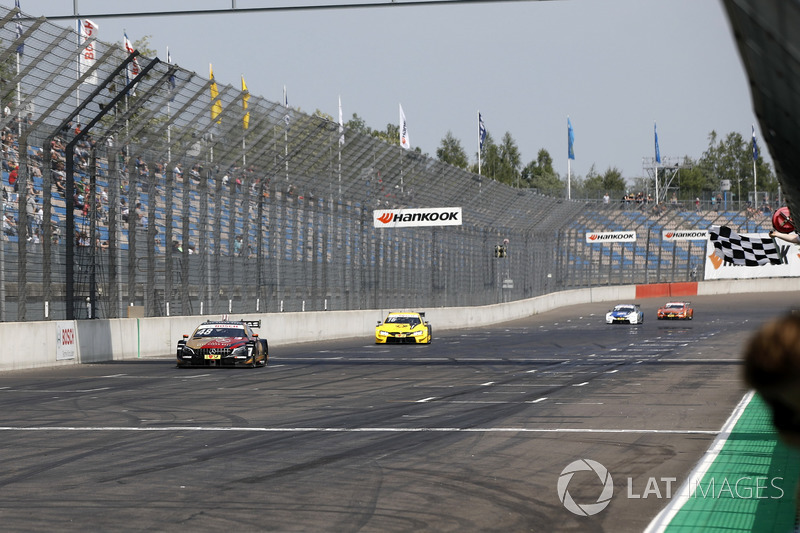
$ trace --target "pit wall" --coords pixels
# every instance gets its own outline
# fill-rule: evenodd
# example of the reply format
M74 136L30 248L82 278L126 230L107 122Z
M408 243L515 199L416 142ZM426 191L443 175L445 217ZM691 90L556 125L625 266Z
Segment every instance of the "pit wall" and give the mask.
M174 354L176 343L184 334L190 334L200 322L221 318L214 315L208 316L110 319L97 320L0 323L0 371L52 366L170 356ZM585 303L612 301L623 302L646 298L680 298L698 295L718 295L742 293L800 291L800 277L746 280L722 280L703 282L598 287L559 292L525 300L487 306L425 309L427 318L432 324L434 332L495 324L543 313L556 308ZM282 345L338 338L364 337L365 341L371 341L376 323L390 310L377 310L302 312L266 314L239 314L230 316L236 319L261 320L260 335L268 340L271 350Z

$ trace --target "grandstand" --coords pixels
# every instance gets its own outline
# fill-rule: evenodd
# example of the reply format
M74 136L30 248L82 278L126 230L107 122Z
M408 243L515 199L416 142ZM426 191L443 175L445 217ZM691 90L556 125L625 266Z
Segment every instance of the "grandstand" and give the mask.
M77 52L74 31L39 19L25 32L25 57L18 56L13 10L0 8L0 68L5 68L1 99L9 104L1 119L3 210L17 225L4 231L0 255L0 321L126 317L130 306L142 306L145 316L480 305L522 299L560 290L603 284L679 281L701 278L705 242L662 242L662 229L703 229L722 222L744 232L766 231L768 218L756 213L699 211L659 206L609 206L542 195L533 190L513 188L344 128L336 123L249 94L249 127L244 128L243 92L231 86L219 86L220 113L216 114L206 78L153 58L138 58L144 75L130 84L124 65L133 58L116 45L95 42L96 62L76 79L74 65ZM375 229L371 220L374 208L462 206L463 226ZM636 230L636 243L586 245L585 232ZM509 254L504 258L494 258L493 247L507 238Z

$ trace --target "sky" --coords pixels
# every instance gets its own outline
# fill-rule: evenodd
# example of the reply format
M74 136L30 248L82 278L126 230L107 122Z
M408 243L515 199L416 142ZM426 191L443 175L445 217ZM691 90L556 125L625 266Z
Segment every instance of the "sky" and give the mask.
M317 109L337 119L340 96L345 122L356 113L373 129L385 130L387 124L399 124L399 103L404 108L411 145L432 156L449 130L459 140L472 162L476 162L479 111L496 144L509 132L519 148L523 165L537 158L538 151L546 148L562 178L568 173L567 116L573 125L575 159L569 163L573 178L616 167L629 182L645 173L644 160L654 158L654 123L657 127L661 161L686 157L697 159L709 148L709 134L714 130L722 137L734 131L749 139L753 123L760 140L747 81L721 0L551 0L343 9L97 19L100 41L121 43L124 30L132 41L148 36L150 46L165 61L168 46L173 63L207 77L210 62L218 83L237 86L244 75L249 92L280 103L285 85L289 105L311 114ZM135 2L110 2L106 0L20 0L23 13L48 17L75 14L90 18L92 14L298 5L350 3L345 0L139 0ZM14 7L11 0L0 0L0 5Z

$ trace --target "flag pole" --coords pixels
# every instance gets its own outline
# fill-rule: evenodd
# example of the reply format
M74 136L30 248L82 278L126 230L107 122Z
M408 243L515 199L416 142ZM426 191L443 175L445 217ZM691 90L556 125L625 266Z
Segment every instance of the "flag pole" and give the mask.
M571 198L571 161L568 157L568 172L567 193L567 199L570 200Z
M753 164L754 191L753 208L758 208L757 188L756 162L758 155L758 151L755 132L755 128L753 123L752 128L752 142Z

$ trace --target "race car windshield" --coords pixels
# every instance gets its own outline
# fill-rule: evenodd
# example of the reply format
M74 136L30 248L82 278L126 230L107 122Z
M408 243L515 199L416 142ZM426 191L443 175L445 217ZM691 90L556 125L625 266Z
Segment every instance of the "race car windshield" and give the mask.
M616 308L616 311L621 312L630 313L634 311L634 309L633 307L625 306L621 306Z
M242 337L246 336L243 328L221 328L214 327L210 328L200 328L196 331L194 336L195 338L218 337Z
M667 306L665 306L669 309L681 309L683 308L683 304L675 303L671 303L673 304L667 304Z
M420 322L419 318L410 316L390 316L386 318L386 323L393 324L407 324L411 326L417 326Z

